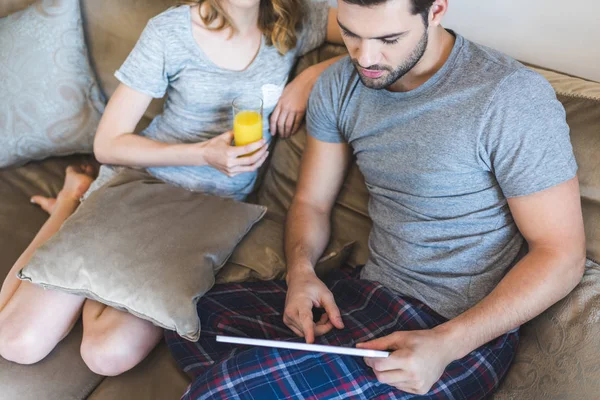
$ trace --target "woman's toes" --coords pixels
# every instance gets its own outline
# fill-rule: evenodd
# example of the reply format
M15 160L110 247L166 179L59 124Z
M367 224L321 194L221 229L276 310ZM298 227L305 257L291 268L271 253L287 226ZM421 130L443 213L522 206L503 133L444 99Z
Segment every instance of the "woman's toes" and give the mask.
M45 211L49 214L51 214L54 209L54 207L56 203L56 199L54 198L49 198L42 196L34 196L31 198L31 202L38 205Z

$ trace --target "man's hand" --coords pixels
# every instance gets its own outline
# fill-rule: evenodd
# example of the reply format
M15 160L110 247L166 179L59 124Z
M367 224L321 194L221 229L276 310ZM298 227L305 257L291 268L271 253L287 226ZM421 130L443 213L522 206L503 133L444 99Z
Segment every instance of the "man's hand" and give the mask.
M334 327L342 330L344 327L339 309L336 304L332 294L326 286L316 275L312 270L306 269L293 271L292 275L288 275L288 289L283 321L294 333L301 337L305 337L307 343L314 343L315 336L319 336L328 332ZM312 307L324 308L326 312L322 316L319 321L315 324L313 320Z
M390 350L394 352L387 358L365 358L366 364L372 368L379 382L389 385L408 393L423 395L429 392L435 383L439 380L447 366L454 360L451 343L441 334L434 330L422 330L420 331L400 331L378 339L363 343L357 344L357 348L377 350Z

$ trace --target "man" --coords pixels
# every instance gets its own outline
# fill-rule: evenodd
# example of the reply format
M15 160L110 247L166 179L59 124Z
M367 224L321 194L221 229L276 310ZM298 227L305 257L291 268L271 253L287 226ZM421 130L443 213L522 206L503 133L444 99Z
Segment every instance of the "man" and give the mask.
M228 360L205 371L193 384L190 393L206 393L208 397L238 396L242 398L407 398L416 393L427 398L484 398L496 389L511 363L518 340L517 328L568 294L579 282L584 271L585 243L576 170L564 110L543 78L508 57L470 42L440 25L449 3L445 0L339 0L338 20L350 55L324 73L312 93L307 116L308 135L297 192L289 212L286 239L288 270L284 322L298 337L329 344L357 344L361 348L394 351L388 359L366 359L266 349L231 352L231 348L208 352L213 361ZM374 223L369 241L370 257L357 279L343 278L328 286L318 278L313 270L330 237L330 215L353 151L370 193L369 213ZM218 334L229 322L247 336L287 337L276 310L286 293L283 284L266 283L218 289L212 300L202 301L212 319L205 320ZM214 299L242 295L243 287L252 287L262 307L247 304L233 310L234 302L216 306ZM326 309L321 318L313 318L313 307ZM261 312L275 317L257 317ZM224 313L229 320L215 318Z

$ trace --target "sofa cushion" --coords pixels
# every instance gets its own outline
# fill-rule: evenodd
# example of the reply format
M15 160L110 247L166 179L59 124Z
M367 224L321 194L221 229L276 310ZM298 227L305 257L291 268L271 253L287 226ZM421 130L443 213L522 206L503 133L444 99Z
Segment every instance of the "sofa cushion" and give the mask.
M80 153L91 153L93 140L104 106L103 100L88 61L81 22L79 0L40 0L27 8L0 20L0 91L4 100L0 103L0 168L53 156Z
M600 265L588 261L585 275L580 285L569 295L538 317L521 327L521 341L513 364L499 390L494 397L495 400L523 399L534 400L569 399L598 399L600 392L600 364L599 360L600 328Z
M255 225L251 232L242 240L216 278L216 283L227 283L263 280L274 280L285 279L287 268L284 250L284 233L285 229L284 220L267 213L265 217ZM353 242L343 243L335 241L330 243L317 263L315 270L318 276L324 276L333 269L337 269L344 265L352 250Z
M231 199L191 192L162 182L142 171L125 169L106 184L92 193L62 226L59 232L38 248L18 277L49 288L88 297L118 309L127 311L158 326L175 331L189 340L199 340L200 324L196 308L197 300L213 286L215 273L221 268L239 242L266 211L264 207L235 201Z
M121 375L107 378L96 388L88 400L144 399L149 400L179 399L189 384L189 378L178 368L165 343L161 342L141 364Z
M47 214L28 200L33 195L55 196L62 186L65 168L70 164L87 160L86 156L73 156L57 159L51 159L40 162L31 163L19 168L0 169L0 281L4 278L14 263L31 241L47 218ZM90 371L81 358L79 350L82 334L81 324L77 324L73 330L55 349L46 359L34 365L25 366L12 363L0 358L0 400L9 400L18 399L29 400L46 399L50 400L81 399L85 398L103 378Z

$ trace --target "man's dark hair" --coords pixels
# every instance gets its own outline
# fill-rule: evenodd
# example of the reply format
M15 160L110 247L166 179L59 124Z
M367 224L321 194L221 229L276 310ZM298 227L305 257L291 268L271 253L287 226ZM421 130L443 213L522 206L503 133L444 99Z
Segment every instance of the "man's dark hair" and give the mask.
M412 4L412 11L414 15L420 14L423 19L426 26L428 26L428 20L429 12L435 0L410 0ZM366 7L375 6L385 3L390 0L342 0L347 3L358 5Z

